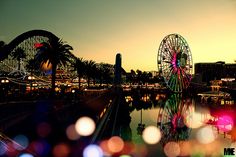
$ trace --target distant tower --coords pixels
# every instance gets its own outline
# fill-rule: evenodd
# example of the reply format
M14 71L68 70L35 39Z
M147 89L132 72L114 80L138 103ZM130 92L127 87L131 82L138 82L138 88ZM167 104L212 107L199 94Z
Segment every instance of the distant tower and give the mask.
M115 67L115 72L114 85L120 85L121 83L121 55L119 52L116 56Z

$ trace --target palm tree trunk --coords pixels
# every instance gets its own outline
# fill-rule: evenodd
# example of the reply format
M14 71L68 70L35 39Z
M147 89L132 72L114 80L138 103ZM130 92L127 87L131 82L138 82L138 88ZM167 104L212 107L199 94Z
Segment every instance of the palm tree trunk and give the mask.
M96 83L96 79L94 77L93 79L93 85L97 84Z
M51 84L52 85L51 92L52 96L56 95L55 94L55 89L56 75L56 69L57 65L56 64L52 64L52 72L51 77L52 75Z
M100 80L100 86L102 86L103 79L101 77Z
M20 72L20 58L18 61L18 69Z

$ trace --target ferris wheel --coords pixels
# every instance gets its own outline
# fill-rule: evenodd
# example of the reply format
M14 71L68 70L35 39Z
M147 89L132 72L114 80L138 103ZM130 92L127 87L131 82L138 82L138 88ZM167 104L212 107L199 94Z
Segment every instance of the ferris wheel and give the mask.
M190 101L182 99L180 95L176 94L172 94L166 101L164 106L160 108L157 119L157 126L160 128L162 135L161 143L164 145L170 141L177 141L175 142L182 141L188 139L191 131L191 128L187 125L189 124L191 120L190 118L193 114L194 110L194 106Z
M192 68L192 57L190 49L186 41L181 35L177 34L170 34L165 37L162 41L159 47L157 60L159 72L164 78L166 84L169 89L174 92L181 92L189 86L191 80Z

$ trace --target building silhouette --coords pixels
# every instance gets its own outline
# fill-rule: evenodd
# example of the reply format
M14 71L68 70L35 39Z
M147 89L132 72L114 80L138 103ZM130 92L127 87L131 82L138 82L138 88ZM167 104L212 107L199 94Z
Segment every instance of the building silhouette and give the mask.
M226 64L226 63L222 61L217 61L219 62L211 63L195 63L195 78L196 78L198 82L204 82L208 84L209 84L211 80L220 80L225 78L229 78L236 79L236 64L234 63Z

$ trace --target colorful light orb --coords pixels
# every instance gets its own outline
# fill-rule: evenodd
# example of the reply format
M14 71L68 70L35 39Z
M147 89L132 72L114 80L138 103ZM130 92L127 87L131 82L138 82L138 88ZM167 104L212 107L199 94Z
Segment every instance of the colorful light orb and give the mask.
M35 141L31 142L30 147L30 149L36 153L40 156L47 156L51 150L51 146L46 142L48 141L42 140L37 140L39 141Z
M15 136L13 140L16 142L13 143L13 147L17 150L23 150L27 148L29 144L29 141L27 137L23 135L18 135L16 136Z
M91 135L94 131L96 126L95 127L95 122L89 117L82 117L78 119L75 125L75 128L78 134L82 136L87 136Z
M7 142L6 145L7 150L5 154L4 155L8 157L9 155L9 157L13 157L17 156L17 155L19 151L20 150L15 149L14 147L14 143L10 142Z
M108 145L108 140L105 140L101 141L101 143L99 145L103 152L105 156L111 156L112 154L112 153L109 148Z
M68 156L70 152L70 150L69 146L63 143L56 145L53 149L53 153L54 157L68 157Z
M179 144L180 149L180 153L179 156L190 156L191 152L192 154L193 148L191 145L190 141L180 141Z
M194 112L192 113L187 115L185 119L185 125L189 127L190 128L198 128L202 126L203 125L201 113Z
M137 156L144 157L148 156L148 150L147 145L144 145L136 144L134 149L131 153L132 155L136 157Z
M0 156L1 156L5 154L7 150L6 146L2 143L0 143Z
M119 156L121 157L131 157L133 156L129 155L124 154L124 155Z
M131 154L132 154L132 153L135 149L135 145L131 142L125 142L124 145L124 147L121 153L121 154L125 155L126 153L126 155Z
M148 144L155 144L159 142L161 138L161 134L160 129L155 126L148 126L148 127L144 129L142 136L144 141Z
M40 137L44 137L43 138L48 136L50 134L51 130L51 125L45 122L43 122L37 125L37 133Z
M90 145L88 145L83 151L83 157L103 157L103 151L102 150L99 146L92 144Z
M225 116L220 116L218 119L217 124L217 128L218 126L219 130L226 132L227 132L233 129L233 124L234 126L233 120L230 116L224 115Z
M24 153L24 154L19 155L19 157L35 157L33 155L28 153Z
M212 142L217 138L217 134L216 133L211 126L206 126L202 128L198 130L198 131L196 135L197 140L201 143L206 144L208 144Z
M108 141L108 150L109 148L110 152L115 153L117 153L123 150L124 146L124 142L121 138L117 136L115 136L111 137Z
M72 140L76 140L80 138L78 137L80 137L75 128L75 125L69 125L66 130L66 134L68 138L68 139Z
M180 148L178 143L171 141L172 142L168 142L164 147L164 151L166 155L166 156L171 157L175 157L179 155L180 153Z

